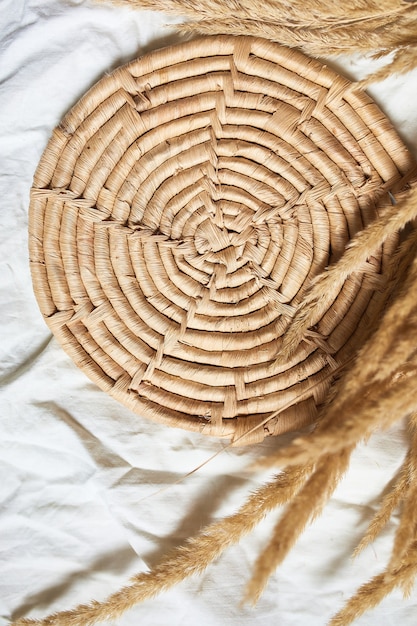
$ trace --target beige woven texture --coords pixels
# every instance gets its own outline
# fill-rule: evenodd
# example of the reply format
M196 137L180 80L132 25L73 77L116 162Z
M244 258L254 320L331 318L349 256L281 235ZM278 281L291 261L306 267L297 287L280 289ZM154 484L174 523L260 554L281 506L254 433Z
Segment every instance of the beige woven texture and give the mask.
M256 38L222 36L199 39L148 54L103 78L77 103L54 132L36 171L30 209L30 255L34 287L41 311L55 336L77 365L104 390L138 414L163 423L247 443L310 425L327 394L333 370L347 361L363 341L383 304L384 265L397 242L391 238L344 286L321 320L303 337L289 362L279 359L282 337L315 276L340 258L348 242L404 191L414 162L384 115L366 94L351 91L349 82L318 62L279 45Z

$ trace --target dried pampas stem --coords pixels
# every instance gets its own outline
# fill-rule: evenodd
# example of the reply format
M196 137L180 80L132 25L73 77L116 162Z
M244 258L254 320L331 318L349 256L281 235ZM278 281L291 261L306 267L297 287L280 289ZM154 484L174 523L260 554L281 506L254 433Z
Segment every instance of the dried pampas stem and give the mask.
M363 270L368 260L381 245L391 236L402 229L417 216L417 189L415 189L397 205L393 206L380 217L359 233L349 245L342 258L330 268L315 279L309 292L300 305L287 330L282 345L281 352L283 360L289 359L307 329L313 326L322 318L323 314L334 300L348 277L353 273ZM376 343L379 344L379 337ZM378 361L373 361L379 365Z
M355 595L351 598L342 610L330 621L329 626L348 626L368 610L376 606L390 593L397 587L409 586L414 580L417 574L417 539L414 540L406 556L398 567L387 570L371 579L368 583L362 585Z
M379 509L372 520L364 536L361 540L354 552L354 556L358 555L371 543L375 540L389 521L396 508L406 499L410 498L410 493L417 479L417 431L414 423L417 418L410 418L411 443L405 459L403 463L398 477L393 488L385 496L382 501ZM397 554L395 546L392 553Z
M370 76L356 83L356 87L359 89L365 89L374 83L383 81L393 75L399 75L407 73L415 69L417 65L417 46L414 39L409 45L399 48L395 53L391 62L370 75Z
M233 0L226 2L219 0L95 0L96 2L164 12L187 18L187 22L176 26L184 33L209 35L221 34L248 35L263 37L290 47L295 47L309 55L318 57L354 53L373 53L380 57L395 52L393 60L357 85L363 89L373 82L380 81L395 73L404 73L415 67L416 55L416 30L417 4L403 0L386 0L382 2L355 0L348 5L336 3L331 0L315 0L308 5L302 0L287 1L283 0Z
M409 453L405 461L407 476L407 481L403 495L403 505L399 525L397 529L390 562L388 568L393 569L398 568L406 556L411 545L416 540L417 532L417 509L416 505L417 497L417 414L413 413L410 419L411 440Z
M285 512L278 523L272 537L255 565L252 578L247 588L245 599L253 603L258 600L271 575L289 552L308 523L319 514L333 492L348 466L352 448L347 448L335 454L324 456L319 462L313 473L304 485L292 499Z
M341 450L347 445L352 445L369 436L377 428L387 428L411 412L417 410L417 399L413 391L415 387L415 375L417 371L417 363L413 363L405 374L402 365L394 375L398 375L398 380L389 377L381 382L368 384L363 389L364 398L357 394L355 398L347 401L337 409L332 405L322 419L323 428L307 436L295 440L292 444L278 453L273 464L281 466L306 463L310 461L316 461L325 453ZM360 360L356 367L360 368ZM268 466L267 461L264 466Z
M286 448L277 452L276 456L258 462L260 466L298 464L315 460L322 455L342 448L349 443L353 444L370 435L375 428L381 427L385 428L417 410L417 398L415 394L415 380L417 348L412 338L417 337L417 313L415 305L415 292L417 281L417 257L414 258L398 293L383 317L376 331L360 351L356 361L337 385L337 395L324 411L318 428L312 433L296 440ZM410 244L402 249L404 255L409 258ZM414 250L413 236L410 241ZM373 355L372 359L367 358L369 354Z

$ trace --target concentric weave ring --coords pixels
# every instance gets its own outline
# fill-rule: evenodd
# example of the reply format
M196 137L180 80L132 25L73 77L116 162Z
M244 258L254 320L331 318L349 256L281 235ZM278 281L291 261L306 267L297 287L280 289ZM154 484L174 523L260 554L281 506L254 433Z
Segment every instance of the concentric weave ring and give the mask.
M311 424L329 386L329 369L344 362L354 351L380 303L377 289L381 284L386 259L396 242L389 240L362 272L346 282L336 300L287 364L278 360L281 338L313 278L341 256L348 241L390 203L388 190L400 190L414 162L385 117L367 95L351 92L349 82L318 62L262 39L226 36L200 39L149 54L106 76L79 101L55 131L36 172L30 210L30 256L35 293L46 322L72 358L97 384L135 412L158 421L217 436L238 438L283 406L286 410L251 433L246 442Z

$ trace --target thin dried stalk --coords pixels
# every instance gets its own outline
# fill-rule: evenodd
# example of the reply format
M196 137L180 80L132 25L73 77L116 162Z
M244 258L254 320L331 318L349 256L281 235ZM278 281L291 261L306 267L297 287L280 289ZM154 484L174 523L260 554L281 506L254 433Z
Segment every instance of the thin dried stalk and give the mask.
M397 529L393 548L389 566L390 569L394 569L399 567L403 559L407 554L409 547L415 539L416 535L417 511L416 501L417 493L417 488L414 484L404 500L403 509L400 519L400 523Z
M409 450L405 460L401 468L400 474L393 488L385 496L379 509L369 525L368 529L355 550L353 554L355 557L374 541L389 521L394 511L408 495L411 482L411 476L415 469L410 467L415 465L411 457L416 453Z
M391 592L397 587L403 587L410 584L415 578L417 574L417 540L414 541L409 551L399 567L388 570L374 577L367 583L361 586L357 592L337 615L333 617L328 626L348 626L368 610L375 607Z
M308 436L300 438L283 451L278 453L275 463L279 465L286 465L299 464L311 459L317 460L323 454L338 450L349 444L353 445L370 436L376 428L387 428L417 409L417 399L415 395L415 374L417 370L417 364L413 363L410 370L403 374L399 367L398 379L394 381L388 378L382 381L365 386L363 390L363 398L358 392L354 398L346 402L338 411L331 406L322 419L323 428Z
M369 258L388 238L404 228L417 214L417 189L413 189L403 200L382 215L357 234L351 242L340 260L316 278L310 290L299 307L284 337L280 352L284 360L288 359L294 351L307 330L316 324L335 299L347 278L355 272L363 270Z
M347 626L367 610L374 607L389 593L396 587L402 587L406 595L410 593L413 584L417 573L417 488L415 484L415 477L417 461L417 440L415 426L416 417L414 413L412 420L412 428L414 429L410 451L404 464L402 474L394 491L396 497L389 498L389 493L379 512L372 522L367 533L357 549L356 553L377 536L383 527L393 509L394 501L402 499L404 504L396 534L390 560L385 571L363 585L338 614L334 617L329 626Z
M120 6L124 5L132 8L156 10L185 16L192 19L205 19L216 18L225 20L229 17L279 23L294 28L320 28L320 29L353 25L366 27L371 31L377 27L394 23L400 19L410 21L415 12L413 5L399 0L386 0L382 2L362 2L355 0L346 5L330 1L316 1L306 12L306 4L301 0L289 2L282 0L230 0L226 2L219 0L153 0L113 0L112 4Z
M360 351L355 363L342 378L337 387L338 392L331 403L324 408L320 422L320 427L314 432L298 439L284 450L271 457L258 461L258 466L267 467L277 464L302 463L319 458L323 453L330 452L350 443L353 444L366 437L377 427L386 427L416 410L415 383L414 378L416 345L413 339L417 337L417 311L415 305L415 297L417 281L417 256L412 262L403 285L383 317L378 328ZM409 259L413 248L413 239L411 237L402 251L405 259ZM400 264L397 269L403 269Z
M197 536L188 540L186 544L176 549L160 564L150 571L136 575L132 580L130 585L113 594L104 602L94 602L78 606L74 609L57 613L42 619L19 619L10 626L91 626L97 622L118 618L126 611L135 605L164 591L192 575L203 572L211 562L218 558L226 548L238 542L256 526L268 512L292 499L313 469L310 465L299 468L292 468L287 472L280 474L274 481L259 488L247 501L237 513L210 525Z
M376 15L395 15L403 13L409 9L409 4L400 0L383 0L379 3L374 0L354 0L344 7L332 0L316 0L311 7L308 15L306 15L305 4L300 0L266 0L262 3L258 0L228 0L226 4L223 0L159 0L159 3L154 0L111 0L114 5L125 5L135 8L155 9L158 5L160 10L166 12L170 11L187 15L201 13L212 10L214 6L224 14L232 11L240 15L252 15L267 16L269 11L285 14L289 20L299 18L310 21L320 15L332 21L344 16L349 20L361 19L367 19Z
M415 25L390 25L376 29L361 28L356 26L350 30L345 26L329 30L323 27L315 28L310 28L287 26L273 20L265 21L257 19L241 19L232 15L225 21L221 18L204 19L199 21L191 21L184 24L179 27L182 32L195 33L205 35L226 34L257 36L272 40L292 48L296 48L313 57L334 56L356 52L365 53L380 49L384 56L401 46L406 46L406 42L413 41ZM375 82L375 75L372 75L372 81ZM385 47L381 50L381 41Z
M417 278L417 232L413 230L407 239L393 256L387 271L387 290L390 295L390 303L374 333L358 354L359 365L355 374L351 375L348 383L351 394L355 389L358 393L366 381L371 382L379 381L392 375L397 368L408 361L414 354L414 343L407 340L407 345L403 351L396 348L402 340L403 325L415 318L415 309L413 295ZM417 327L413 326L412 333L416 332ZM343 401L343 396L339 396L339 400ZM373 358L368 358L371 353Z
M417 534L417 483L416 479L417 469L417 415L413 414L410 420L413 431L411 435L410 452L408 466L409 477L408 478L408 488L404 489L404 502L399 525L396 534L389 566L392 569L399 567L409 548Z
M245 599L253 603L258 600L270 576L287 555L308 523L319 515L348 467L351 453L354 448L346 448L339 453L328 455L321 459L312 475L301 490L294 496L286 510L276 526L272 538L258 559L254 569L252 578L247 588Z
M397 50L391 62L375 72L365 79L355 84L358 89L366 89L373 83L382 81L393 75L401 75L412 71L417 65L417 45L413 42L408 45Z
M347 445L354 445L366 438L377 428L386 428L413 412L417 410L417 399L415 393L415 374L417 370L417 364L411 364L411 368L406 374L399 373L400 378L394 382L390 379L364 386L362 398L359 393L336 411L332 403L320 422L321 428L308 435L296 439L293 444L278 452L273 456L260 460L255 466L264 468L276 466L297 465L312 461L316 462L324 454L340 451Z

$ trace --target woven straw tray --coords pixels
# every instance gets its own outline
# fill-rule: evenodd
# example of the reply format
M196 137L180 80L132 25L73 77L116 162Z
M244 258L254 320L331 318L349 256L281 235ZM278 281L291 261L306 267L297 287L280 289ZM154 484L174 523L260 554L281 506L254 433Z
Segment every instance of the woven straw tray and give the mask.
M329 388L332 372L349 358L361 344L384 301L383 284L385 262L398 240L391 237L357 274L346 280L326 313L300 341L289 361L280 360L281 339L314 278L341 257L349 241L405 190L413 160L384 115L366 94L354 92L349 82L321 63L262 39L224 36L203 38L153 52L116 70L96 84L70 111L53 134L39 164L33 184L30 211L30 254L33 282L40 309L55 336L74 361L99 386L136 413L163 423L247 443L312 424Z

